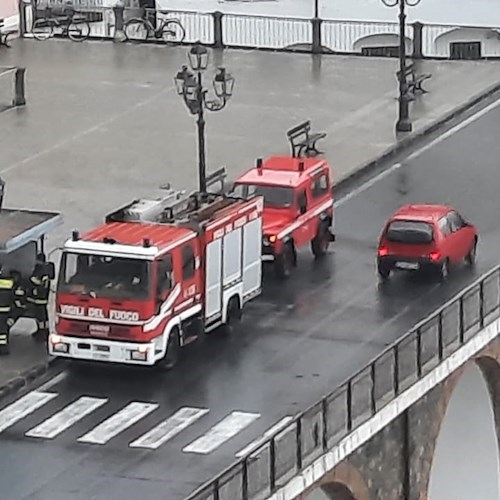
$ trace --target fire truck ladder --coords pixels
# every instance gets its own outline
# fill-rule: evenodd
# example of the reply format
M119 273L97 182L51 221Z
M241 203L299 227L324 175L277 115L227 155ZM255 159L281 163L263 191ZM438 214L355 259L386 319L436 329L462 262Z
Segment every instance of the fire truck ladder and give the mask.
M230 199L225 196L225 184L226 172L224 167L207 176L207 187L220 183L220 189L214 192L201 193L196 191L188 195L183 191L172 189L169 183L159 187L166 192L165 196L154 199L136 199L106 216L105 222L138 222L175 223L188 224L192 222L198 223L207 218L216 211L231 203ZM210 208L210 213L205 211Z
M206 180L207 189L215 184L220 183L220 189L203 193L196 191L190 194L187 198L177 200L165 208L162 221L171 223L175 222L192 225L191 223L197 224L209 218L217 211L232 203L232 199L225 194L226 189L225 180L227 175L224 166L208 176Z

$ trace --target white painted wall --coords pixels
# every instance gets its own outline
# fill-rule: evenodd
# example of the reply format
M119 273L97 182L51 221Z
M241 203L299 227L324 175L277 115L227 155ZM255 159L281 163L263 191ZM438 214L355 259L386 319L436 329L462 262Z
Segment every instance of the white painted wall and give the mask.
M418 6L407 8L408 22L419 21L426 23L433 23L453 25L500 26L500 9L498 0L422 0ZM314 12L314 0L282 0L256 1L192 0L156 0L159 8L190 11L209 12L219 11L230 13L311 18ZM320 17L329 19L378 21L383 22L397 22L397 8L389 8L384 6L381 0L319 0Z
M493 410L486 383L479 368L473 364L465 372L454 391L449 403L438 438L431 472L428 500L500 500L500 464Z

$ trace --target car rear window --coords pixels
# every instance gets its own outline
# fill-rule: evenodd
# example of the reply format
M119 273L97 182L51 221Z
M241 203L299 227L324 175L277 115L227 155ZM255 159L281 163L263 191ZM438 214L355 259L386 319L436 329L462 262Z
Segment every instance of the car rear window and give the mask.
M390 224L386 232L386 240L393 242L415 244L427 244L433 242L433 229L431 225L425 222L407 221L392 221Z

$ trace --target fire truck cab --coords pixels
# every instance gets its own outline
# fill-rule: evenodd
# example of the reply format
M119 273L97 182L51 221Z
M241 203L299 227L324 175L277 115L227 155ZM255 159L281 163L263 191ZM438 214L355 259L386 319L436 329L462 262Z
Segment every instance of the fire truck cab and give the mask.
M78 359L148 365L159 364L169 369L177 362L180 348L218 327L231 328L240 320L243 305L261 293L262 197L256 196L244 200L218 194L194 193L188 196L171 189L164 198L136 200L107 216L105 223L81 236L75 231L62 250L56 297L56 332L49 337L49 351L51 355Z
M244 198L261 195L264 199L262 261L273 262L277 276L282 279L288 277L297 262L297 249L310 243L313 254L318 258L325 254L331 241L335 241L334 228L334 215L332 185L329 165L324 159L273 156L265 160L257 159L255 167L245 173L236 180L232 189L233 194Z

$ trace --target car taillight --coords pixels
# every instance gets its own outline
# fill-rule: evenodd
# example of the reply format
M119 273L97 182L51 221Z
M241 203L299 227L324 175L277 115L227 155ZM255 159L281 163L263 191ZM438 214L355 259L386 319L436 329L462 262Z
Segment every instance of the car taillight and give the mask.
M441 259L442 255L441 253L437 251L432 251L434 252L430 252L429 257L429 259L433 262L439 261Z
M387 247L383 246L378 249L378 255L381 257L385 256L389 254L389 251Z

